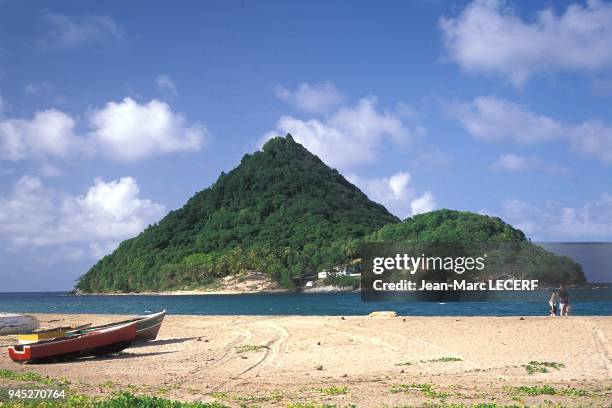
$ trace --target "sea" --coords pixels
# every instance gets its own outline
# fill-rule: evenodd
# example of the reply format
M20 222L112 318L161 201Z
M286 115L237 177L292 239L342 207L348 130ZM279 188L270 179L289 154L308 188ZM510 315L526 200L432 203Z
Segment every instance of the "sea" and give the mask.
M363 302L359 292L319 293L247 294L237 295L131 295L79 296L64 292L0 293L0 312L78 314L139 314L155 312L165 309L171 314L196 315L266 315L351 316L366 315L373 311L382 310L392 310L401 315L410 316L547 316L549 310L548 299L551 291L542 290L534 292L529 300L492 302L407 302L401 301ZM570 290L572 310L571 315L590 316L612 316L612 283L600 288L576 289Z

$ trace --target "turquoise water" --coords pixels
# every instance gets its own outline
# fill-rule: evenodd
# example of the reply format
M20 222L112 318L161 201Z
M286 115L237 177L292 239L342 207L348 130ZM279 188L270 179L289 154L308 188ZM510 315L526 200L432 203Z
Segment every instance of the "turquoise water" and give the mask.
M161 296L149 295L129 296L76 296L61 292L45 293L0 293L0 312L63 313L138 314L167 309L170 314L217 315L366 315L375 310L394 310L403 315L434 316L532 316L548 314L548 292L533 293L533 301L501 302L457 302L444 304L428 302L361 302L360 293L299 294L202 295L198 296ZM587 315L612 316L612 288L574 290L570 291L573 315Z

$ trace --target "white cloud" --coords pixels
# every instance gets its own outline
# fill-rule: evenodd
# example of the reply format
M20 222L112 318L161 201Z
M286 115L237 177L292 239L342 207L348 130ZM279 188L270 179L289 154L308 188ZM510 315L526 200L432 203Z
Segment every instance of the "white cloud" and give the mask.
M447 106L448 113L460 122L471 135L482 140L495 142L508 141L524 144L543 142L559 138L563 135L564 130L562 125L549 117L534 114L525 107L521 105L491 96L476 97L472 102L462 103L452 103Z
M401 172L392 176L388 179L386 181L394 199L400 199L404 197L407 191L408 184L411 178L410 174L406 172Z
M326 120L311 119L306 121L289 116L284 116L280 118L276 126L276 130L268 133L263 138L262 143L275 136L291 133L295 140L317 155L330 166L345 169L356 167L365 163L375 162L379 159L378 154L381 146L385 140L389 139L398 144L406 144L423 135L425 131L419 127L412 129L408 128L399 117L389 112L380 112L376 110L376 101L373 97L359 100L355 107L342 107Z
M103 257L108 254L112 253L118 246L119 242L113 241L110 241L101 243L97 242L93 242L89 244L89 252L94 259L99 259Z
M502 217L516 228L520 229L527 235L532 237L539 232L540 227L539 223L541 223L544 216L544 213L536 208L531 206L524 202L516 199L507 199L502 202Z
M580 125L572 127L568 132L571 146L577 151L589 156L593 156L605 163L612 163L612 126L606 124L598 120L590 120Z
M19 160L27 158L39 158L47 156L65 156L80 148L82 142L74 133L75 122L73 118L63 112L53 109L39 111L35 113L32 119L12 119L0 120L0 157L12 160Z
M270 132L264 136L263 142L275 136L291 133L295 140L305 146L308 150L317 155L325 162L332 167L348 168L362 163L375 161L370 151L360 148L359 144L369 145L366 140L353 143L351 138L340 130L326 124L316 119L306 121L289 116L283 116L278 121L276 127L277 131ZM342 146L342 150L338 149Z
M395 110L395 112L398 116L411 119L414 119L422 115L415 109L415 108L408 104L404 102L400 102L396 105Z
M402 219L416 214L433 210L435 207L434 197L432 193L428 191L418 198L415 191L410 185L411 175L406 172L400 172L390 177L378 178L362 178L354 174L350 174L346 176L347 180L359 187L371 200L378 202L384 205L389 211Z
M563 124L547 116L535 114L523 106L518 104L494 97L476 97L473 102L461 103L452 103L447 105L447 112L461 123L468 133L478 139L491 142L502 142L506 141L526 145L554 140L566 142L574 152L593 157L605 163L612 163L612 126L599 120L589 120L577 125Z
M50 93L54 91L54 87L51 83L44 81L40 82L31 82L25 85L24 89L25 93L32 95L36 95L46 93Z
M427 190L423 195L412 200L410 204L412 216L419 214L429 212L434 210L436 206L435 199L433 193Z
M528 170L533 168L537 165L537 161L532 158L527 158L520 156L512 154L505 154L500 156L496 162L491 165L491 169L497 171L519 172Z
M89 125L91 129L89 136L91 140L113 159L127 161L136 160L159 154L183 151L196 151L201 148L208 133L206 127L200 123L188 124L182 114L173 112L168 104L155 100L145 104L140 104L128 97L121 102L109 102L104 108L91 111L89 117Z
M88 45L100 44L107 45L122 42L124 39L124 30L111 17L102 15L72 16L56 13L44 13L43 18L51 27L39 41L38 45L41 49L48 50L61 49L65 50Z
M139 198L140 190L135 180L130 177L125 177L118 180L107 182L101 179L97 179L93 186L89 188L86 194L64 203L63 228L75 234L74 239L79 241L85 237L93 238L103 242L109 240L120 240L135 235L143 230L148 223L156 221L165 211L164 207L149 200Z
M43 163L40 167L40 173L42 177L48 178L52 178L59 177L63 175L63 171L59 168L55 166L48 163Z
M277 98L294 106L302 111L310 113L325 113L339 105L343 100L343 95L337 89L333 83L329 82L324 82L319 84L311 85L307 83L301 83L294 91L278 85L275 89L275 94Z
M158 89L161 91L167 92L175 96L178 95L177 87L174 81L167 75L160 75L155 79L155 83Z
M76 248L71 246L60 246L53 249L53 253L47 258L41 259L41 261L51 264L58 261L76 261L88 257L87 253L84 249L80 248ZM103 254L99 257L95 257L96 260L110 252L108 252Z
M525 157L513 154L502 154L490 167L491 170L501 172L514 172L535 171L547 173L559 176L571 176L571 172L565 167L560 165L547 163L535 157Z
M35 112L32 119L0 119L0 158L11 160L38 159L50 157L64 157L76 154L84 154L96 156L104 156L113 160L132 161L168 153L200 150L208 136L207 128L199 123L188 123L183 115L172 111L169 105L154 99L146 103L141 104L128 97L119 102L109 102L104 107L91 110L87 116L88 131L79 135L75 134L76 119L65 113L54 109Z
M612 4L596 0L588 0L586 5L570 4L562 15L558 15L550 8L538 11L534 19L524 20L503 0L474 0L456 18L440 18L440 27L443 33L445 46L450 60L457 63L466 71L498 74L505 77L516 86L522 86L535 74L558 71L585 71L590 72L612 67Z
M71 248L70 254L78 253L80 246L86 246L96 258L103 252L107 253L115 247L119 241L137 235L150 223L156 222L165 212L165 208L161 205L140 197L140 190L135 180L129 177L107 182L97 179L84 195L73 196L45 187L39 178L28 176L22 176L8 195L0 198L0 235L11 247L40 247L57 246L63 248Z
M612 196L605 192L597 199L589 201L578 207L570 207L562 206L557 203L548 202L541 206L536 207L519 200L513 199L505 200L502 204L502 210L506 219L533 239L543 241L560 241L566 239L578 239L582 240L589 239L599 240L604 239L608 240L612 238Z
M447 167L454 161L454 157L450 154L442 151L435 147L431 147L427 149L420 151L409 163L416 168L426 168Z

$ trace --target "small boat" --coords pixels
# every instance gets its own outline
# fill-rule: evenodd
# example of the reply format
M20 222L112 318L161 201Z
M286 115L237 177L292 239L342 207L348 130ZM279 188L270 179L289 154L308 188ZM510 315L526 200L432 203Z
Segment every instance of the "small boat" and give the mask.
M28 315L10 314L0 313L0 335L11 335L23 333L30 333L39 328L39 320L33 316Z
M14 362L23 363L35 363L73 359L88 356L95 356L111 354L119 352L130 346L136 337L136 322L107 327L99 330L90 331L83 334L40 341L35 343L18 345L8 347L9 356Z
M161 312L141 317L141 319L136 322L137 328L135 341L146 341L155 340L161 327L164 318L166 314L166 309Z
M66 333L68 336L81 334L114 326L129 323L136 323L136 336L135 341L146 341L155 340L160 329L164 318L166 314L166 310L162 311L154 314L140 316L138 317L118 322L101 325L82 330L77 330Z
M91 326L91 322L90 323L77 326L68 326L45 329L40 329L28 334L20 334L17 336L19 344L27 344L34 343L39 341L52 339L62 337L66 337L70 332L82 330L89 328Z

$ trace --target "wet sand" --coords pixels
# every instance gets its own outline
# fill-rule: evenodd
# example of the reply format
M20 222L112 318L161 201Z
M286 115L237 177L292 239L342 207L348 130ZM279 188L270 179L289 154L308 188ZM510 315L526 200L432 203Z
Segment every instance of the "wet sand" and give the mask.
M461 403L470 405L486 401L501 404L542 404L547 400L567 406L609 406L612 401L612 317L572 317L568 318L520 317L370 317L168 316L156 341L134 346L117 356L43 365L19 365L11 362L3 346L0 357L0 369L33 371L69 380L74 391L97 395L123 390L187 401L219 401L229 406L284 406L297 403L370 406L423 405L427 403ZM67 323L102 323L122 319L126 316L94 315L36 315L40 320ZM526 395L515 387L547 385L555 389L555 395ZM531 361L559 363L563 366L529 374L526 367ZM10 340L0 337L0 345ZM5 386L8 380L0 380Z

